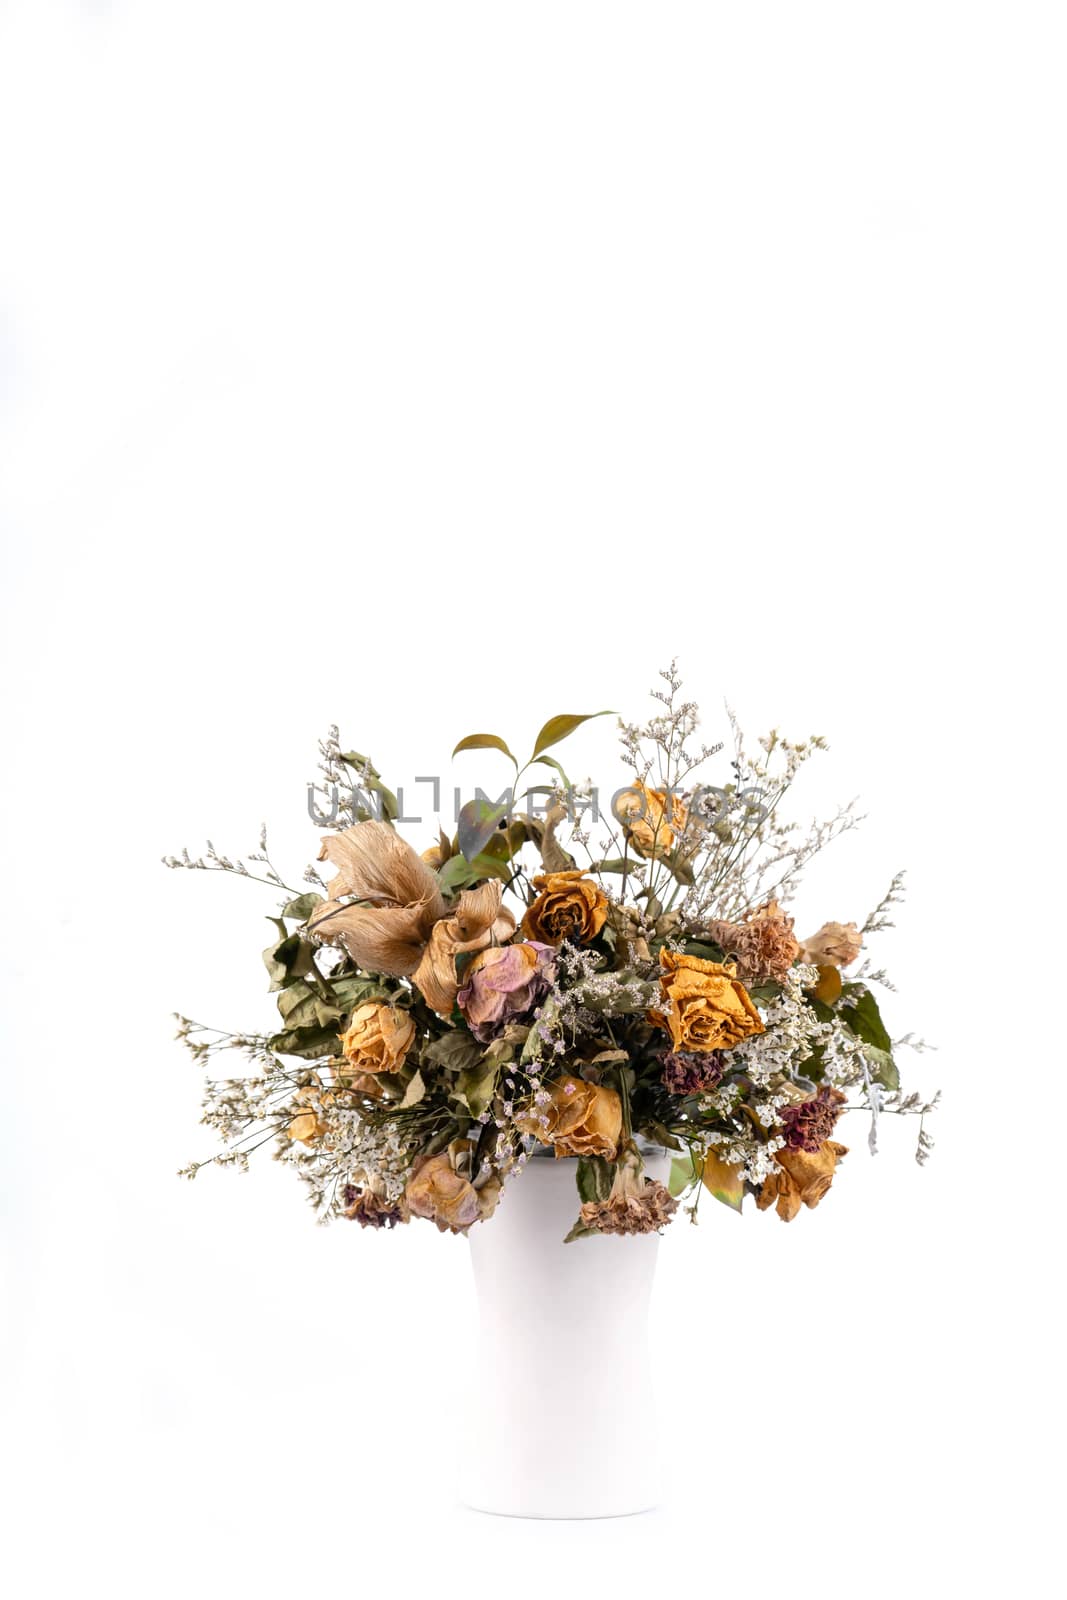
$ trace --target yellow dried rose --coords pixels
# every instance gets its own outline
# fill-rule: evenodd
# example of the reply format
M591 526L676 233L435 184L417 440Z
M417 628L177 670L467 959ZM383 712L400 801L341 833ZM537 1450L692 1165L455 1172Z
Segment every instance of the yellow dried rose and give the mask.
M736 968L731 964L714 963L697 957L664 950L661 954L661 993L670 1006L665 1012L649 1012L649 1020L668 1032L676 1051L706 1051L728 1049L745 1039L764 1031L758 1012L747 991L736 977Z
M313 1109L298 1114L291 1118L287 1130L290 1139L310 1144L316 1143L325 1130L326 1124L318 1117L317 1112Z
M497 1177L491 1176L477 1186L458 1168L468 1165L471 1146L468 1141L454 1141L447 1151L431 1157L423 1157L415 1166L405 1188L404 1202L412 1215L432 1220L441 1232L465 1233L471 1225L492 1215L500 1196L501 1184Z
M790 1148L780 1149L775 1156L779 1170L765 1179L757 1199L757 1209L765 1210L775 1203L778 1216L788 1222L798 1214L802 1204L814 1209L831 1187L837 1162L848 1153L848 1148L833 1140L827 1140L814 1152Z
M634 848L642 857L664 856L672 849L676 833L684 832L688 820L687 811L679 799L663 790L652 789L640 781L616 796L614 807L615 813Z
M298 1091L294 1099L294 1104L308 1109L296 1111L289 1121L287 1131L290 1139L311 1145L318 1142L328 1128L321 1114L336 1098L335 1091L324 1091L318 1080Z
M391 1073L399 1070L415 1038L416 1030L414 1021L409 1012L383 1002L372 1001L359 1006L352 1014L348 1028L341 1038L342 1051L346 1060L357 1073Z
M608 912L609 902L602 890L579 870L567 870L534 876L533 887L540 892L527 911L521 928L528 939L558 946L565 939L581 944L590 942L603 928Z
M611 1088L568 1075L550 1086L550 1102L515 1119L520 1130L552 1145L557 1156L601 1156L611 1161L615 1158L622 1133L622 1108L619 1094Z
M859 956L862 946L862 935L854 922L843 924L839 922L827 922L813 936L802 943L800 949L800 958L803 962L820 966L832 965L840 968L848 965Z

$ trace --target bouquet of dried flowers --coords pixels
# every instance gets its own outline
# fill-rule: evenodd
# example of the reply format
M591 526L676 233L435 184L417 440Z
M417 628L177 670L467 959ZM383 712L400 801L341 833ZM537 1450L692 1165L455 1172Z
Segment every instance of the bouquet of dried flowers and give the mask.
M227 1147L211 1160L245 1169L252 1151L266 1144L304 1180L321 1221L340 1216L379 1228L423 1218L454 1234L490 1217L531 1155L549 1153L574 1162L577 1220L568 1238L660 1230L687 1196L692 1218L703 1190L738 1210L746 1193L787 1222L825 1197L847 1147L835 1136L846 1111L866 1109L873 1151L880 1114L917 1114L921 1162L932 1144L923 1119L936 1103L900 1089L897 1048L882 1019L873 986L889 981L859 957L901 896L900 875L864 924L829 922L802 940L786 908L809 860L858 821L851 806L805 832L783 818L783 803L800 769L825 741L790 742L772 732L750 753L732 715L733 751L711 783L705 775L724 749L694 743L699 720L671 666L647 726L619 723L628 779L605 806L590 785L573 786L553 750L590 717L566 714L548 720L522 768L499 735L471 734L454 750L496 749L515 766L515 782L495 802L480 792L421 855L397 832L398 803L368 758L342 748L335 728L320 748L320 781L310 787L314 814L330 825L317 856L334 870L327 881L311 866L300 891L285 885L267 855L265 832L248 865L215 852L164 858L169 866L229 872L270 885L283 897L264 959L281 1024L270 1034L225 1033L179 1017L179 1036L209 1069L224 1049L246 1057L246 1074L208 1081L203 1118ZM644 1171L649 1142L674 1153L669 1186ZM521 778L537 765L552 772L552 786L517 792Z

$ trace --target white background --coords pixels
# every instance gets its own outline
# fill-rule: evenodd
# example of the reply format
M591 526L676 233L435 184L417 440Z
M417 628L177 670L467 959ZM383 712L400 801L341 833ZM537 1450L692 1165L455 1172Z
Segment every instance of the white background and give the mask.
M1037 4L769 5L105 3L36 0L0 14L0 507L5 531L4 1197L11 1593L139 1595L666 1592L828 1594L1050 1593L1060 1399L1052 1293L1060 1272L1062 853L1054 838L1063 722L1048 693L1059 659L1064 413L1063 11ZM910 867L910 900L873 953L894 971L889 1022L935 1040L939 1053L905 1060L914 1084L946 1091L930 1167L913 1165L914 1126L887 1125L875 1160L858 1125L830 1200L793 1224L712 1210L664 1239L655 1332L674 1471L663 1511L621 1523L529 1525L483 1518L455 1506L453 1415L478 1394L465 1245L417 1226L390 1237L314 1226L288 1173L173 1175L210 1146L198 1125L198 1073L171 1039L171 1010L228 1026L268 1027L266 889L158 866L181 843L247 851L266 817L279 860L298 874L317 846L303 804L317 737L332 720L396 782L441 769L459 735L487 726L522 746L554 711L645 710L643 691L674 653L716 732L728 697L749 727L823 732L833 744L797 798L803 818L859 794L870 822L810 876L797 921L863 918L898 865ZM615 778L609 721L568 747L577 771ZM571 1385L580 1429L584 1351L548 1352L539 1380ZM489 760L461 777L505 780Z

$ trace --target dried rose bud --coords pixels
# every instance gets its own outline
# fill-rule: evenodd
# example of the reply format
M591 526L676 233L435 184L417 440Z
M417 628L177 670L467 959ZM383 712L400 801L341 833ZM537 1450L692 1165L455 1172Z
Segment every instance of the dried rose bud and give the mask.
M847 1096L836 1088L824 1086L813 1098L780 1108L778 1116L789 1149L815 1153L833 1131Z
M670 1051L663 1056L662 1081L670 1093L678 1095L691 1095L716 1088L724 1075L725 1059L722 1051L698 1052L686 1052Z
M391 1228L408 1220L401 1205L391 1203L370 1189L360 1189L353 1184L344 1185L342 1193L345 1218L358 1221L362 1227Z

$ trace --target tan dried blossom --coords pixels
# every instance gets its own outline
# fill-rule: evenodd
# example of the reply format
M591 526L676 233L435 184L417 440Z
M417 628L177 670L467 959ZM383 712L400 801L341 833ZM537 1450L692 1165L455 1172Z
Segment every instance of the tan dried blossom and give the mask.
M739 977L747 983L781 982L799 955L800 946L793 933L793 919L781 911L776 900L771 899L740 922L712 921L706 930L711 939L736 961Z
M328 860L338 869L330 885L331 898L318 909L308 930L327 943L341 944L360 969L392 976L410 976L419 965L435 925L448 911L435 873L390 825L370 819L322 840L318 860ZM340 904L343 896L353 896L363 904Z
M608 1200L601 1202L586 1202L581 1206L580 1215L581 1221L586 1227L603 1234L629 1235L653 1232L658 1232L671 1221L678 1204L664 1185L656 1180L647 1180L634 1192L612 1193Z
M855 922L844 924L837 922L827 922L816 933L801 943L800 955L803 962L821 966L831 965L839 968L850 965L860 954L862 947L862 935Z
M463 892L452 907L444 900L435 872L388 824L369 820L323 839L319 859L331 861L338 869L330 885L331 896L310 921L309 932L328 943L340 943L358 966L367 971L412 978L433 1009L447 1016L458 992L454 956L507 940L515 933L515 918L501 907L502 884L496 880ZM362 905L341 904L341 896L355 896Z

